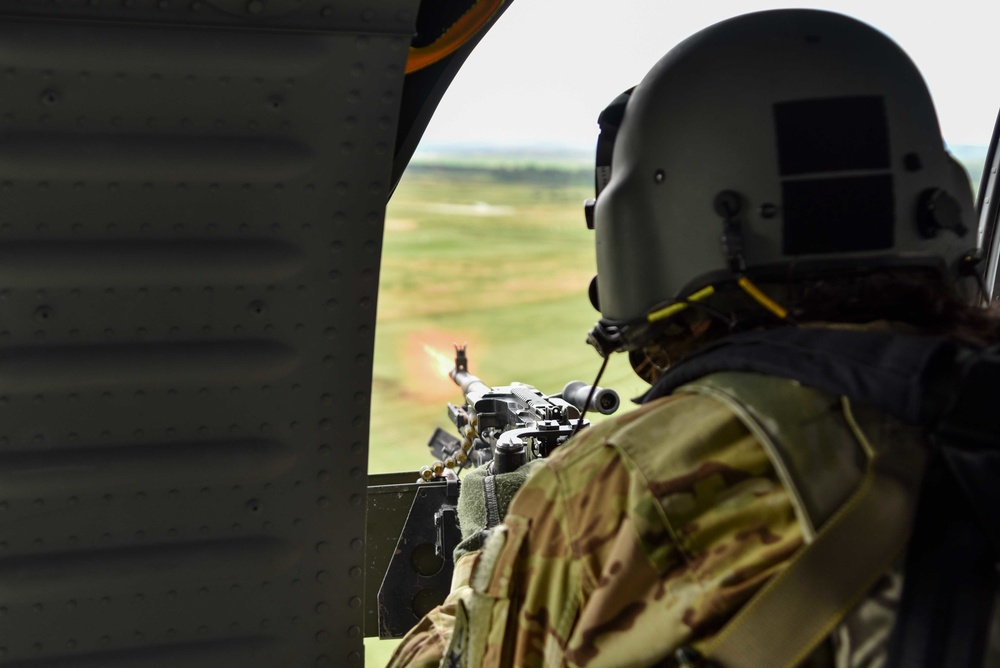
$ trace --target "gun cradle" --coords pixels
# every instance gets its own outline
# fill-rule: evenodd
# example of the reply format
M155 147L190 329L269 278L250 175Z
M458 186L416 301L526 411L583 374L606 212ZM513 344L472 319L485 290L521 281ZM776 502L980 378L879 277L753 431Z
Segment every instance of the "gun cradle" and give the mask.
M463 392L464 405L448 404L448 418L454 423L461 439L437 429L427 444L438 461L422 469L415 483L412 474L394 474L395 479L379 476L385 484L369 486L369 583L382 582L378 594L377 627L380 638L401 637L448 594L454 566L452 551L461 539L456 507L459 490L458 472L467 466L490 465L493 473L511 472L534 458L545 457L589 423L583 416L585 409L611 414L621 405L617 392L572 380L560 394L546 395L531 385L515 382L505 386L490 387L468 371L465 347L456 347L456 365L450 375ZM374 631L376 610L370 609L367 630ZM407 519L401 525L398 519L408 507Z
M415 483L413 474L383 474L369 477L367 519L368 551L367 599L370 603L366 612L365 636L377 635L383 639L400 638L434 607L442 602L449 591L454 567L453 550L461 539L456 510L459 488L458 480Z

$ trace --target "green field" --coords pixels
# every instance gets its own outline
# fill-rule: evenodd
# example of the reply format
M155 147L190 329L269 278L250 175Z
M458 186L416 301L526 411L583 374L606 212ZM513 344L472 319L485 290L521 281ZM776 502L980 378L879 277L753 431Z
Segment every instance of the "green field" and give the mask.
M569 379L592 381L601 359L583 340L598 316L585 294L594 270L592 233L584 225L581 202L590 194L588 173L557 170L452 169L424 167L407 171L388 209L378 306L369 469L372 473L415 469L430 462L425 442L436 427L450 428L445 412L446 403L462 399L456 386L440 371L440 364L427 348L452 359L454 343L468 343L471 371L492 386L517 381L533 384L545 393L558 392ZM623 359L617 359L602 382L632 394L641 388Z
M492 386L517 381L532 384L545 393L557 393L570 379L592 382L601 362L598 354L583 341L599 315L587 300L587 286L594 273L593 232L586 229L581 203L592 194L592 173L559 165L553 169L414 165L405 174L390 203L387 216L380 285L374 364L369 463L370 473L416 470L432 461L425 444L436 426L452 430L445 413L446 402L460 403L460 393L427 348L452 359L452 343L468 343L471 371ZM614 357L601 385L617 388L624 399L637 395L645 385L634 377L623 355ZM384 666L396 641L366 641L366 666Z

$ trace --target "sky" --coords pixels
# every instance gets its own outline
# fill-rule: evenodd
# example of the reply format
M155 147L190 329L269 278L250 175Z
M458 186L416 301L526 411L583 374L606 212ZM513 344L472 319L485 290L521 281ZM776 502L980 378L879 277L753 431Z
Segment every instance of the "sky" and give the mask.
M427 129L419 151L451 144L590 146L596 141L596 116L618 93L634 85L667 50L689 35L720 20L746 12L785 6L811 7L837 11L864 20L896 39L920 68L934 97L945 141L950 144L987 145L1000 107L1000 88L986 68L997 66L991 47L1000 28L1000 3L996 0L945 0L918 2L914 0L846 0L796 4L744 0L515 0L471 55L454 80Z

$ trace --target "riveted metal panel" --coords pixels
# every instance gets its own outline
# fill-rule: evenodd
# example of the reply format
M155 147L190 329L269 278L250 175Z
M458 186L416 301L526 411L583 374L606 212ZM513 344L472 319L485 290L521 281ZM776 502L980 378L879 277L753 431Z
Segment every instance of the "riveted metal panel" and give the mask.
M0 662L16 666L346 666L362 662L365 483L372 345L381 239L405 59L417 2L136 2L7 2L0 10Z
M379 33L413 35L418 3L401 0L373 2L366 0L49 0L8 0L3 3L2 14L99 22L166 24L185 26L236 26L267 30L300 30L368 34Z

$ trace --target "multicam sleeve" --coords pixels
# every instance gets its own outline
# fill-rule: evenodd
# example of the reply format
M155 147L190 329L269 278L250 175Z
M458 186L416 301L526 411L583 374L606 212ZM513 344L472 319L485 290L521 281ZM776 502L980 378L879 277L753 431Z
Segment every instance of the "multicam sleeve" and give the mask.
M573 562L565 532L558 481L545 465L537 467L515 498L503 525L496 528L481 551L464 556L457 564L451 593L442 605L434 609L408 633L390 660L389 668L444 666L472 666L476 667L511 666L527 667L544 665L546 653L562 653L572 620L572 609L567 612L566 599L575 599L572 569ZM549 610L561 611L560 619L550 619Z

